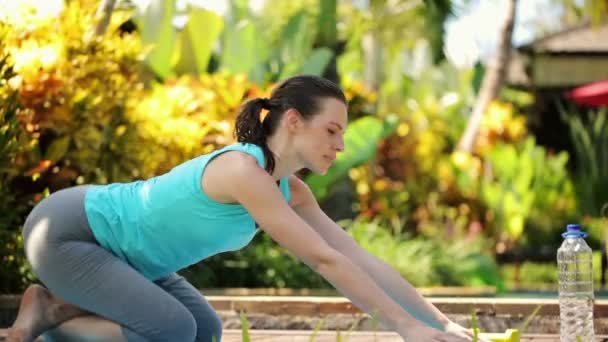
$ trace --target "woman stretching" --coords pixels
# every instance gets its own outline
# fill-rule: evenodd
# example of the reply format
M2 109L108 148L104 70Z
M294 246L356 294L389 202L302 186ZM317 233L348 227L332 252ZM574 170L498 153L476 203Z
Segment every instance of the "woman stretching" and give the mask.
M304 168L323 175L344 147L343 136L347 123L347 104L343 92L332 82L315 76L297 76L286 80L274 89L270 98L258 98L245 103L236 121L237 143L184 162L165 174L142 181L73 187L55 192L37 205L25 221L23 235L26 255L35 273L45 286L32 285L24 293L17 318L9 332L7 342L32 341L44 333L64 341L221 341L222 322L200 292L175 272L215 254L244 248L256 234L256 223L277 242L325 278L364 312L376 315L381 322L410 342L428 341L447 342L472 341L472 332L451 321L427 301L391 267L363 249L322 211L306 184L292 174ZM263 108L269 111L263 120L259 117Z

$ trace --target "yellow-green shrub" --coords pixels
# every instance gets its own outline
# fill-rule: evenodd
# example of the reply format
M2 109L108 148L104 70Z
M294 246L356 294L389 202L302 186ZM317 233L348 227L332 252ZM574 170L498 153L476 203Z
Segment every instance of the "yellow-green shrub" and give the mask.
M19 117L23 127L32 139L33 150L16 167L42 176L38 183L44 183L46 175L50 177L53 188L60 188L75 181L103 183L145 177L166 171L172 166L191 157L231 142L233 121L240 105L245 98L262 92L242 76L222 74L207 75L197 78L187 76L160 84L153 82L145 84L146 76L141 69L144 48L136 34L120 34L118 27L127 16L116 11L105 37L87 40L87 35L92 26L93 11L75 1L68 4L58 20L41 20L34 25L10 27L4 46L9 56L8 60L16 74L7 82L18 94L20 104Z
M160 84L155 84L150 92L139 98L131 98L129 102L128 117L137 136L145 145L157 147L153 149L147 148L131 152L137 153L143 162L140 171L143 176L150 176L166 171L173 166L183 161L233 142L232 132L235 118L241 104L249 96L258 96L259 90L242 75L212 74L197 78L186 76Z
M452 148L454 138L451 129L454 120L458 118L459 110L463 107L461 103L447 103L428 95L424 100L416 101L412 99L399 115L399 123L394 133L380 144L376 160L370 164L351 170L350 177L355 183L359 200L359 208L364 217L378 219L381 223L397 227L399 231L407 224L411 228L415 228L416 224L413 214L418 206L423 206L432 192L440 192L442 198L448 195L459 195L448 193L449 188L442 188L437 176L440 159Z
M79 1L68 2L58 18L39 18L35 23L24 19L25 27L16 22L10 26L3 47L9 54L8 60L16 74L7 83L18 92L20 104L19 117L23 126L32 139L32 153L22 159L16 168L32 170L29 174L40 173L43 177L38 181L54 188L66 186L79 177L81 182L100 182L129 179L138 162L121 153L120 147L132 143L117 133L122 125L129 124L125 115L125 100L140 93L144 87L139 75L139 67L143 49L137 37L126 34L119 34L118 27L126 17L119 12L114 16L104 37L87 38L93 24L93 6L81 6ZM114 161L123 160L121 164Z
M232 126L239 106L246 97L266 94L266 90L260 89L239 75L215 74L197 78L185 77L160 84L151 81L141 64L145 51L136 33L121 33L119 27L128 16L116 11L104 37L90 37L94 7L86 0L68 2L59 17L50 19L24 17L18 22L1 24L0 68L0 149L3 153L0 159L0 239L3 265L8 265L0 274L1 291L17 291L27 280L22 274L27 270L19 237L20 227L32 206L50 192L79 183L102 183L132 180L156 175L191 157L232 142Z
M23 140L25 136L18 119L18 105L17 92L12 89L7 82L13 75L11 67L7 62L8 52L0 50L0 179L0 262L3 266L0 275L0 293L6 293L20 287L26 280L29 273L25 267L24 258L22 252L22 242L18 228L22 219L29 207L23 195L11 188L10 183L18 173L13 166L18 159L20 152L28 146ZM7 32L7 27L0 24L0 45L4 42Z

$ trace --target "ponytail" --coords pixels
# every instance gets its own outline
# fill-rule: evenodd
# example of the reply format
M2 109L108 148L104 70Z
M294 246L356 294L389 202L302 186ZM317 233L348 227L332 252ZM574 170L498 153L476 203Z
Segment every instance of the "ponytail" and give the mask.
M265 169L270 173L274 172L275 162L274 156L267 145L266 139L269 134L268 119L269 113L263 122L261 119L261 113L262 109L270 110L271 104L269 99L263 98L259 98L248 101L244 104L236 119L235 128L235 136L238 142L255 144L262 148L266 161L266 165Z

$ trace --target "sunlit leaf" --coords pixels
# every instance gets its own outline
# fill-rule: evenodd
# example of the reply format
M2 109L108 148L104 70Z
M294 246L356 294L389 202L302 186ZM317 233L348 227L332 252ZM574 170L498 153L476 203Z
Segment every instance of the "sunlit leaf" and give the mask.
M224 21L220 16L209 10L198 8L194 8L189 12L187 22L183 30L178 33L175 54L172 59L172 64L174 71L178 74L191 74L198 75L206 72L213 47L214 47L224 26Z
M300 73L305 74L321 76L329 63L333 57L333 53L330 49L326 48L319 48L314 50L302 67Z
M171 60L175 46L176 32L173 26L173 22L175 13L175 0L149 0L146 7L139 7L134 20L138 26L142 42L151 49L146 58L146 62L159 77L165 78L171 74Z
M45 159L53 161L57 161L62 159L68 151L71 140L71 136L64 136L53 141L48 148L45 154Z

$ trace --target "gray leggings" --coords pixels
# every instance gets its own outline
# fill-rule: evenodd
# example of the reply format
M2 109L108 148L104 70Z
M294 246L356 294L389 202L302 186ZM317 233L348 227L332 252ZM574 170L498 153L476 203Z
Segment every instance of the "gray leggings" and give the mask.
M183 278L175 273L153 282L145 278L133 268L116 257L97 243L89 227L84 210L84 196L88 186L79 186L58 191L41 201L32 211L25 222L23 234L26 254L37 276L53 294L78 307L121 325L123 334L130 341L220 341L222 330L221 320L200 292Z

